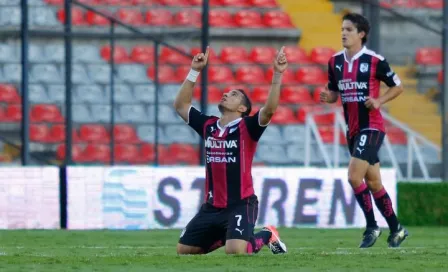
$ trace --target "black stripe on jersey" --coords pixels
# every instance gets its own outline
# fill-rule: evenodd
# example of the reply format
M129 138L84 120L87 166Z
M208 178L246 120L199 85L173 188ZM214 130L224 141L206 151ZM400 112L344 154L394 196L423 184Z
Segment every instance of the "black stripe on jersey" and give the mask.
M367 82L367 90L358 90L358 92L362 91L365 97L370 96L370 73L374 72L371 68L372 60L372 56L367 54L363 54L358 60L359 61L358 68L356 72L357 73L356 82ZM365 128L368 128L370 124L369 115L369 110L362 101L358 105L358 121L359 131ZM360 72L360 68L362 64L368 64L368 70L365 72Z
M231 133L231 139L236 139L238 142L238 148L234 149L233 153L231 156L236 158L236 163L227 163L226 171L227 181L227 203L231 204L231 202L237 201L241 199L241 155L242 150L245 148L240 140L241 129L237 127L239 127L242 121L237 124L231 127L227 128L229 132L233 129L238 128ZM232 149L226 149L226 153L232 152Z
M348 65L346 64L344 54L341 54L334 57L334 61L335 67L333 67L334 75L336 80L341 79L339 78L344 78L343 76L345 72L345 69L348 69ZM347 126L349 123L348 105L347 103L343 103L344 116ZM339 90L340 94L339 94L341 101L342 99L342 92L340 91ZM335 68L337 64L341 68L339 69ZM336 81L336 84L340 83Z

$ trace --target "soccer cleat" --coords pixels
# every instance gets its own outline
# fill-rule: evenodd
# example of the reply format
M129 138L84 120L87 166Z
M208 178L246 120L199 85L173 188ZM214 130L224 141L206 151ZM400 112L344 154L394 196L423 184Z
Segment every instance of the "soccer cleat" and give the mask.
M287 249L285 244L280 240L279 234L277 230L274 226L267 226L263 228L262 231L270 231L271 233L271 237L268 243L268 246L271 250L273 254L282 254L287 253Z
M388 242L389 247L394 248L399 247L400 245L406 238L409 234L407 230L404 227L400 226L399 225L399 229L395 232L391 233L390 234L387 240Z
M373 246L378 238L381 234L382 232L380 228L379 227L376 227L372 228L366 228L366 229L363 234L363 239L359 247L362 248L368 248Z

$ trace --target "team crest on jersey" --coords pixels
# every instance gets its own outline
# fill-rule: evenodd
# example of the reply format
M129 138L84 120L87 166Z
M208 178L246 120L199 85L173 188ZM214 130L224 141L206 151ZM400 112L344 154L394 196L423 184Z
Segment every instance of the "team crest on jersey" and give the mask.
M368 71L368 67L369 67L367 63L361 63L360 66L360 70L363 74L364 73Z

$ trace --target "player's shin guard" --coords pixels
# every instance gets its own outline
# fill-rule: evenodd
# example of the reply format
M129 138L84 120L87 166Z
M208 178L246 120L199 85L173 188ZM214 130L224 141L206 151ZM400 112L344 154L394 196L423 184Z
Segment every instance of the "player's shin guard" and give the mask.
M271 237L271 232L265 231L260 231L250 238L247 245L247 253L250 254L258 253L261 249L263 246L268 244Z
M388 194L384 188L384 186L381 190L373 194L375 201L376 205L381 212L389 226L391 232L395 232L397 231L399 227L399 223L397 218L393 209L392 202Z
M367 225L367 228L375 228L377 227L377 223L374 215L372 201L371 194L366 184L362 183L359 187L354 189L355 196L365 216Z

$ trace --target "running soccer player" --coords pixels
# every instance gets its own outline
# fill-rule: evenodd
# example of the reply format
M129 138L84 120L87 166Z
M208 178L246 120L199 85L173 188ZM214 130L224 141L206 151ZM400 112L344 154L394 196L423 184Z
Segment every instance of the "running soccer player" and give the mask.
M206 164L205 199L199 211L191 220L182 232L177 247L177 254L206 254L224 245L226 254L250 254L259 252L263 245L268 245L274 254L283 253L287 251L285 244L280 239L277 230L272 226L264 227L260 232L253 234L258 214L258 200L254 192L253 181L251 173L252 163L258 141L268 125L279 103L279 99L282 74L287 68L287 60L282 47L273 61L274 71L270 92L266 103L258 112L251 116L251 101L243 90L235 89L224 94L219 104L220 117L206 115L192 106L192 96L195 83L201 71L207 64L209 53L208 46L206 52L197 54L193 59L190 71L175 100L174 105L177 112L205 141Z
M390 234L387 240L389 247L399 247L408 235L407 229L401 226L393 209L391 199L382 184L380 172L380 164L378 153L385 136L385 127L379 107L400 95L403 91L400 79L390 67L386 59L365 47L370 28L368 20L361 15L354 13L343 16L342 31L342 43L345 50L341 51L330 58L328 65L328 83L325 90L319 95L322 102L332 103L336 102L340 93L346 121L348 125L347 138L351 158L348 169L348 179L354 191L357 200L365 216L367 225L360 247L365 248L373 246L377 239L381 234L381 230L377 225L372 206L371 193L372 193L377 207L386 220L390 229ZM380 86L382 80L389 88L385 94L380 97Z

